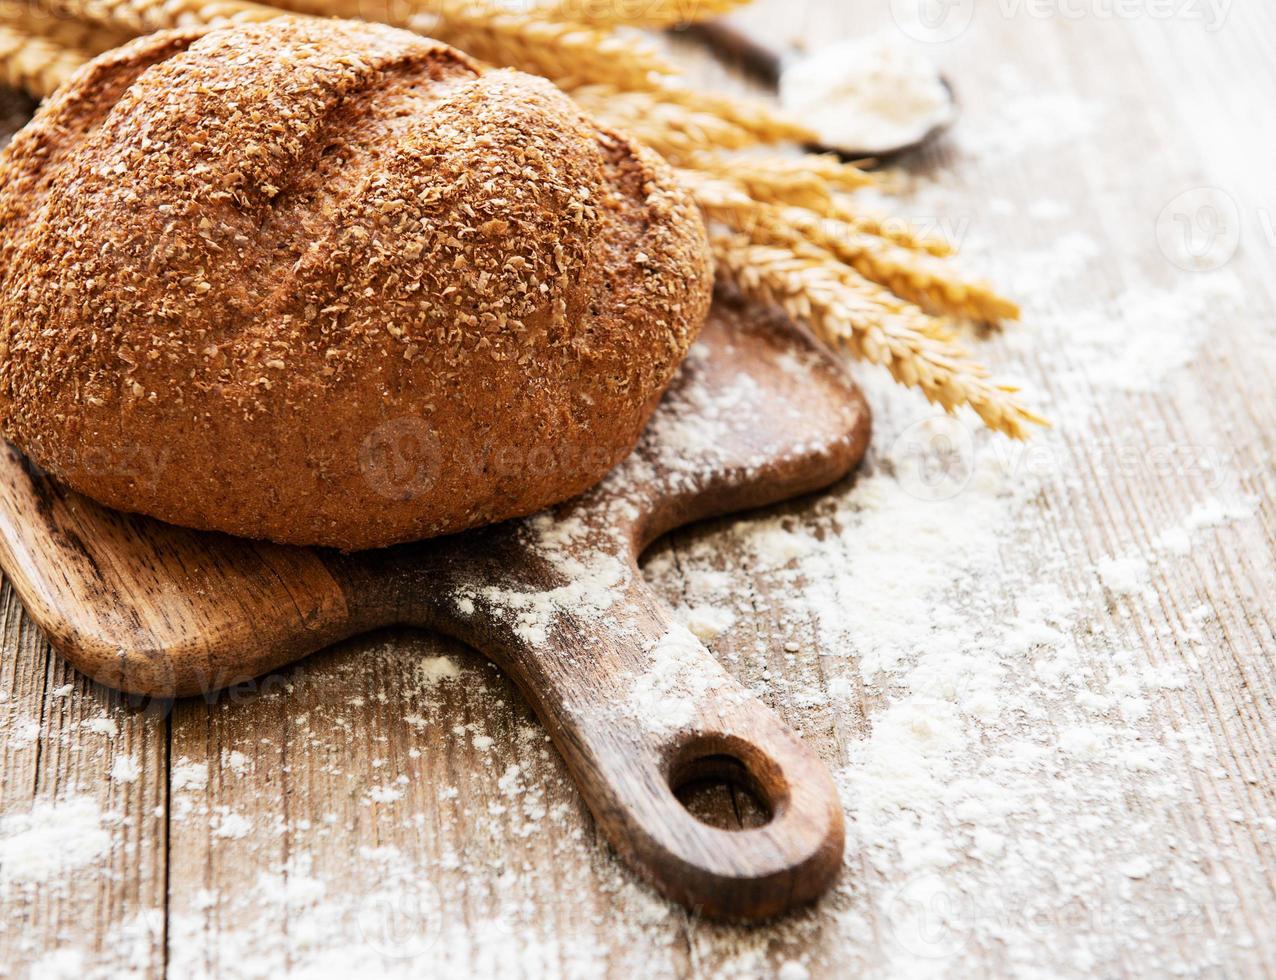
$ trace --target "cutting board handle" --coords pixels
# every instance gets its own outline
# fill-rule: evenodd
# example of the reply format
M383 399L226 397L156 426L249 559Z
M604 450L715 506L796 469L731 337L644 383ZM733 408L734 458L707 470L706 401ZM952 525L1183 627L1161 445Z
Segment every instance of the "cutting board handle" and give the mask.
M528 560L529 579L519 586L521 560L505 561L506 585L485 592L482 612L466 623L461 615L451 631L491 656L518 683L562 753L595 818L620 856L665 895L710 918L763 919L815 899L828 885L841 866L844 836L842 810L834 783L822 763L776 715L736 682L648 588L633 561L612 602L601 609L599 597L574 597L547 617L539 605L554 585ZM674 791L690 781L705 779L735 783L752 792L770 813L770 822L756 828L729 831L703 823L687 810Z

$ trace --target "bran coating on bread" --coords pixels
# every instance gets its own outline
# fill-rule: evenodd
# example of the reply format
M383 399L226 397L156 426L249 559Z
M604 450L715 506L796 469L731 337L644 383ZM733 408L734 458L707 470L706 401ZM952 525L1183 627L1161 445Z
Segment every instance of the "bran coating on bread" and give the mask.
M96 501L186 526L284 542L360 549L442 534L535 511L587 489L629 452L703 321L711 294L711 262L699 213L662 161L624 136L597 126L549 83L514 71L485 69L443 43L379 25L301 19L146 37L94 61L46 104L0 157L0 427L39 466Z

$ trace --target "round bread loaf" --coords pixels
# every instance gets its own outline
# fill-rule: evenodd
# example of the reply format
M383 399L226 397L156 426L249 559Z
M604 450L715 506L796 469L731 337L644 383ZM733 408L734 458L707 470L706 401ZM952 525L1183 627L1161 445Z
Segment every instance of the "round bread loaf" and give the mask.
M0 427L39 467L98 502L187 526L285 542L360 549L442 534L535 511L587 489L629 452L703 321L711 293L711 262L699 213L661 160L620 134L599 128L548 82L512 71L484 69L445 44L375 24L297 19L214 30L155 34L97 59L46 104L0 160Z

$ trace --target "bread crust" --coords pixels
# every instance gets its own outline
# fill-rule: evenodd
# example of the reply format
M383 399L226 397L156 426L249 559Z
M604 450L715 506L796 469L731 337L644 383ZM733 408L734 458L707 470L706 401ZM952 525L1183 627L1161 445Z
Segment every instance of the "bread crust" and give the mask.
M361 549L442 534L535 511L586 489L629 452L708 312L712 265L698 212L662 161L624 136L598 127L548 82L508 70L486 70L445 44L376 24L301 19L149 36L97 59L48 102L0 156L0 427L33 461L76 490L108 505L192 527L284 542Z

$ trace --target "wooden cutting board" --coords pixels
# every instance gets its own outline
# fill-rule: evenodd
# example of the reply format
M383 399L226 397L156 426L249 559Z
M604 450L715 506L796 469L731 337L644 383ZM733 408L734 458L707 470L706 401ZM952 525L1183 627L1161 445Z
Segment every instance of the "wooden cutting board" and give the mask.
M270 671L346 637L392 624L416 625L453 635L488 655L515 680L557 744L594 816L619 854L663 893L707 916L750 919L770 916L815 898L838 873L843 847L843 811L827 770L774 714L734 681L643 582L636 560L657 536L692 521L773 503L827 486L853 469L867 446L870 415L843 367L790 326L721 301L633 455L591 492L540 515L443 539L354 554L274 545L176 528L148 518L111 511L61 488L31 467L11 446L0 454L0 562L29 613L59 652L80 670L110 687L160 697L213 691ZM677 801L675 788L705 777L743 785L762 801L772 818L756 829L729 831L701 823ZM429 466L409 430L389 441L365 472L393 494L428 476Z

